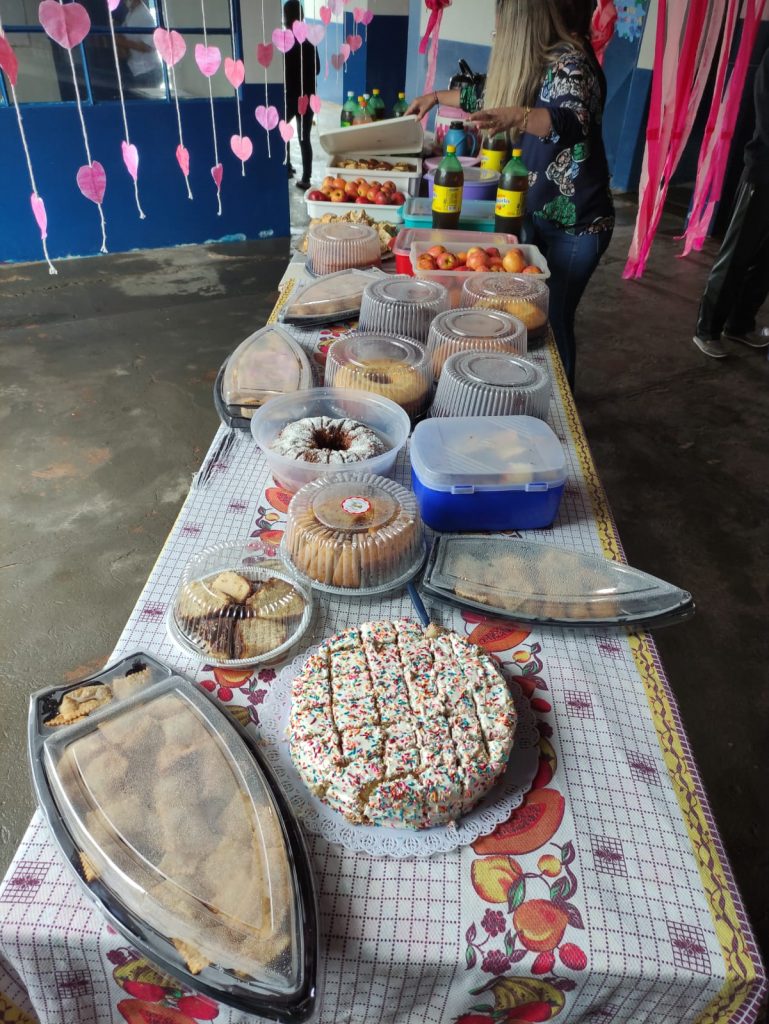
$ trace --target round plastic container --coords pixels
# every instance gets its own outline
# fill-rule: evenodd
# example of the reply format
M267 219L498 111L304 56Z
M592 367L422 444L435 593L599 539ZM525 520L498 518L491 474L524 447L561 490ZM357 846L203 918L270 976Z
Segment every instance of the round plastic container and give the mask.
M464 166L464 173L463 200L495 200L500 176L499 172L473 167ZM428 195L432 200L434 187L434 178L437 168L424 175L428 189Z
M395 275L372 282L365 289L361 305L359 327L362 332L380 332L388 335L403 336L426 343L430 325L436 315L450 307L449 292L442 285L401 275Z
M309 589L273 547L255 539L243 543L219 545L202 550L185 567L167 620L170 634L179 645L206 660L225 666L243 666L280 660L302 636L309 626L312 612L312 597Z
M311 225L309 230L307 255L313 274L324 275L350 269L363 269L381 265L381 252L378 234L373 228L367 225L342 222Z
M434 172L444 158L444 153L434 156L425 158L423 166L425 172ZM459 156L457 158L465 170L472 167L478 167L480 163L480 155L471 157L469 156Z
M390 399L377 394L339 388L315 388L289 395L276 397L256 411L251 422L252 435L264 454L271 472L277 483L290 491L297 491L310 481L335 474L369 472L390 476L394 468L398 453L406 442L410 431L410 421L406 412ZM342 429L333 429L332 443L340 445L334 461L310 461L322 457L309 447L310 460L297 454L287 455L274 450L273 446L285 427L313 419L317 428L328 428L330 421ZM350 450L341 448L349 437L350 423L345 431L343 421L352 421L369 429L385 448L382 453L363 458L350 457Z
M540 367L518 356L501 352L482 352L470 351L456 353L448 358L442 370L431 411L432 416L460 416L527 415L546 420L549 406L551 388L548 376Z
M450 310L442 313L435 317L430 327L427 348L432 364L434 378L438 380L446 360L455 353L469 351L506 352L517 354L525 354L527 350L527 331L522 322L509 314L495 310L482 310L470 308Z
M414 494L399 484L376 475L356 474L352 476L334 476L315 481L302 488L290 503L282 548L284 555L314 588L330 593L363 596L386 592L405 584L420 569L425 553L423 528Z
M489 308L508 312L523 322L527 329L529 340L536 340L546 335L548 323L549 291L546 282L531 274L474 274L465 281L460 301L463 307Z
M413 420L423 415L429 404L432 391L432 366L424 348L410 339L390 337L374 333L356 333L337 340L329 349L325 369L325 385L377 393L389 398L406 411Z

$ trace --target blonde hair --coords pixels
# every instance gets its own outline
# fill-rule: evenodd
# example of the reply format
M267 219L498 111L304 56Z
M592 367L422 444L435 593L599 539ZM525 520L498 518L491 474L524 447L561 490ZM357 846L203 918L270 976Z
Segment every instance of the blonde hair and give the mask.
M510 106L534 106L547 66L552 60L554 50L565 47L581 49L580 43L569 33L560 10L558 0L496 0L496 33L491 56L484 97L484 107L491 108Z

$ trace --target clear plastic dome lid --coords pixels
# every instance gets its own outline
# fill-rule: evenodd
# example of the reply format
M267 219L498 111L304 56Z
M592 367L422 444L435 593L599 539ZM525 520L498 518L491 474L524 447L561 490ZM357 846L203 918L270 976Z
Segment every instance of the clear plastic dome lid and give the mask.
M434 378L438 379L447 359L455 353L471 351L491 352L495 351L525 354L527 350L527 329L521 321L507 313L492 309L459 308L437 314L430 326L427 347L432 363Z
M524 323L530 335L544 330L547 325L549 305L549 291L547 283L539 279L536 275L516 274L474 274L468 277L463 286L461 300L462 307L488 308L504 311L513 315Z
M423 347L409 339L392 337L375 333L356 333L335 341L328 353L325 371L325 385L375 392L393 400L413 417L423 413L429 402L432 386L432 366Z
M401 275L389 277L385 276L367 287L361 304L360 329L366 332L380 332L391 335L403 336L425 343L431 322L436 315L450 306L450 298L447 289L437 283Z
M386 278L371 285L368 294L372 299L393 304L414 305L435 304L445 300L445 290L441 285L403 275L399 275L391 278Z
M278 326L268 325L251 335L240 344L228 359L225 365L222 381L222 398L232 414L250 418L254 410L270 398L310 387L312 383L312 372L308 359L301 348L288 333Z
M312 224L308 235L308 260L314 273L323 275L347 269L381 265L381 253L379 237L375 230L367 225L344 222Z
M169 617L169 629L174 639L187 649L216 664L235 666L274 661L296 643L309 625L312 601L310 593L272 547L255 540L244 544L222 545L206 549L195 556L184 569Z
M431 416L460 416L527 415L545 419L548 411L551 389L550 381L546 372L533 363L508 353L467 351L455 353L445 362L431 410Z
M312 482L298 492L290 504L283 547L296 570L308 578L314 587L332 592L356 592L361 595L384 592L404 583L417 571L424 557L423 530L414 494L392 480L365 474L351 476L335 476Z
M660 625L692 614L694 606L689 593L637 569L593 555L507 537L443 535L438 537L433 547L423 584L426 591L440 597L494 614L545 625L584 626L631 624Z
M285 323L316 325L356 316L360 312L362 298L367 285L380 275L377 271L366 272L354 270L345 270L309 282L295 290L290 297L280 317Z

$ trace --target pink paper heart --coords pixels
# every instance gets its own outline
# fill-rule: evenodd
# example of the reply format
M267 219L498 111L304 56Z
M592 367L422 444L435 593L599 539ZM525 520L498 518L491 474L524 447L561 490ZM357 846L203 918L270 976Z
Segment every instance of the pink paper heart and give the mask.
M215 46L206 46L202 44L196 44L195 49L195 60L198 67L202 74L206 77L211 77L216 73L220 66L221 62L221 52L219 48Z
M220 189L223 176L223 167L221 163L220 163L211 168L211 174L214 181L216 185L218 190Z
M351 52L351 48L349 43L342 43L340 47L339 53L343 61L349 59Z
M297 101L298 112L302 117L307 112L309 105L309 99L307 95L301 95Z
M334 15L340 14L343 9L343 0L328 0L328 5Z
M363 18L363 13L364 13L363 9L357 7L353 9L353 18L355 23L362 22Z
M308 26L307 38L310 43L315 46L318 46L325 36L326 32L325 26L323 24L315 23L310 23Z
M245 66L242 60L234 60L227 56L224 61L224 66L225 76L234 89L238 89L243 83L245 79Z
M260 65L266 69L269 67L273 59L274 51L273 47L271 43L265 44L257 44L257 59Z
M320 11L319 12L321 20L326 27L330 23L332 19L333 13L330 7L324 5L320 7Z
M120 4L121 0L107 0L107 4L110 12L114 12Z
M256 119L260 126L269 131L277 127L280 119L278 109L272 105L265 107L263 104L256 107L255 113Z
M281 119L279 123L279 128L282 139L286 143L294 137L294 129L293 125Z
M75 2L62 5L55 0L43 0L38 9L38 15L40 23L49 37L66 49L71 49L81 43L90 30L91 26L91 19L86 9L79 3Z
M297 43L302 44L307 40L308 32L308 26L306 22L302 20L296 20L292 26L292 31Z
M40 230L42 239L47 239L47 215L43 198L33 192L30 199L33 214Z
M122 157L125 165L132 179L136 182L138 175L139 156L137 148L134 144L130 144L125 140L121 142Z
M335 70L339 71L343 67L345 63L345 57L340 53L331 55L331 63Z
M189 176L190 166L190 158L189 151L180 143L176 149L176 158L181 170L185 177Z
M231 149L234 154L239 160L244 161L248 160L251 156L253 152L253 145L251 139L246 136L233 135L230 140Z
M293 47L295 40L293 33L290 30L277 28L272 32L272 40L275 46L281 53L285 54Z
M366 26L370 25L374 17L374 11L369 9L362 11L360 20L362 24Z
M182 35L174 30L169 31L162 28L157 28L152 35L157 52L169 67L176 65L182 58L186 52L186 43Z
M102 203L106 188L106 174L104 168L97 160L88 165L82 165L76 173L76 180L81 193L88 199L98 205Z
M363 41L361 36L357 34L352 34L347 36L347 42L349 46L351 51L354 53L358 51L362 45Z
M320 97L315 94L310 96L309 103L310 107L315 114L318 114L321 108L321 101Z
M18 60L15 53L4 36L0 36L0 68L7 76L11 84L15 87L17 81L18 67Z

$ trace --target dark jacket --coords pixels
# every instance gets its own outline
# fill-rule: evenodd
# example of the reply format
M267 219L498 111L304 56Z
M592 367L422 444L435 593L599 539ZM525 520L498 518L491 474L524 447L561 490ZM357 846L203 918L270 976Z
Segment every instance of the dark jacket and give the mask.
M320 70L320 60L315 46L308 42L296 44L285 54L286 67L285 72L287 103L287 120L296 115L298 98L302 95L310 96L316 92L316 77Z
M747 144L744 155L747 179L754 184L769 185L769 50L767 50L756 72L754 86L755 118L755 132L751 141Z

